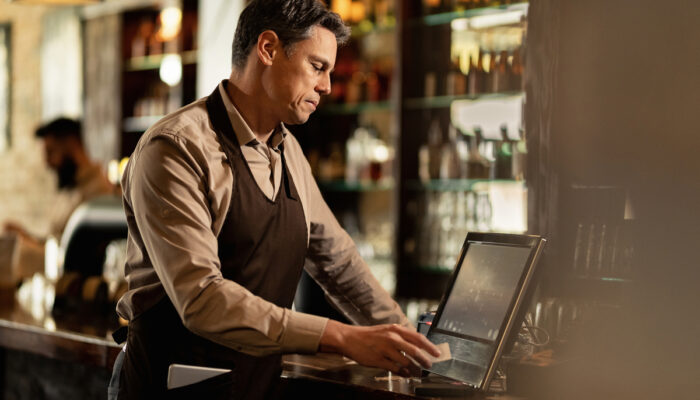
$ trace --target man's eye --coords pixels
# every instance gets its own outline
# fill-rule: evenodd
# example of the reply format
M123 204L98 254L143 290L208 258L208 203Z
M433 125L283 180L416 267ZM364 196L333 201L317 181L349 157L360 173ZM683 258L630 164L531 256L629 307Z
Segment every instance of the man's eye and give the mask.
M323 67L321 66L315 65L314 63L313 67L316 71L321 72L323 71Z

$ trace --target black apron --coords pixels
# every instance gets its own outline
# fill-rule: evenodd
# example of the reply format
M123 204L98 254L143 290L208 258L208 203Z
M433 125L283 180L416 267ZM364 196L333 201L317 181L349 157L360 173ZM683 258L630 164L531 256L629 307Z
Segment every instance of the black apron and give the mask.
M210 120L231 165L234 182L231 203L218 239L219 256L223 277L238 283L256 295L281 307L291 307L304 262L307 246L307 232L304 214L293 180L287 170L282 147L282 184L275 200L267 198L255 181L241 151L219 91L218 87L206 102ZM277 381L281 372L281 355L254 357L217 344L194 334L184 327L170 299L166 295L163 300L129 323L126 353L120 379L119 399L185 398L228 399L251 399L276 397ZM194 385L167 391L166 386L168 366L173 363L230 369L231 373L218 376Z

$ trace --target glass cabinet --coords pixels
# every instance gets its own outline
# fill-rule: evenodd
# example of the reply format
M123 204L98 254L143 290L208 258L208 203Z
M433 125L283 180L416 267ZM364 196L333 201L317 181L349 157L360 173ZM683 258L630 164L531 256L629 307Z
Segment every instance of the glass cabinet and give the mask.
M470 231L525 233L527 227L525 168L527 155L523 114L525 98L523 82L525 65L523 57L526 37L528 3L472 1L426 1L407 1L402 6L401 55L400 138L398 188L399 201L396 250L397 266L397 294L398 298L439 300L459 254L466 233Z

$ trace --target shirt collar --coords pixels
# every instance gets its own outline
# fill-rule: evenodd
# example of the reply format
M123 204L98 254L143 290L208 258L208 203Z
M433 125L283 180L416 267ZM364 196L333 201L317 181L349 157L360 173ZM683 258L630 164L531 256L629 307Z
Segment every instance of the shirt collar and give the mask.
M254 134L237 109L229 97L226 87L229 82L228 78L219 83L219 90L225 107L237 139L240 146L259 143ZM268 145L276 150L282 143L289 132L282 122L268 139Z

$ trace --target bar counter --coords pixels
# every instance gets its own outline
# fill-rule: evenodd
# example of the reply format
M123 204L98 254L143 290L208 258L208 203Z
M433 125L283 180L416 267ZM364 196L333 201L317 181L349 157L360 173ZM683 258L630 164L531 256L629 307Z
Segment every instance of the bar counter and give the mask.
M74 398L105 398L107 385L114 361L121 348L111 339L111 332L119 325L115 322L85 315L55 316L41 312L41 307L32 309L5 295L0 305L0 370L4 370L0 384L0 398ZM282 387L286 398L397 399L408 399L421 398L414 394L414 387L418 380L389 375L385 370L360 366L338 355L328 354L311 355L286 355L283 359ZM513 399L507 396L498 396L499 399ZM476 395L470 398L486 398Z

